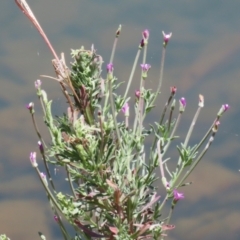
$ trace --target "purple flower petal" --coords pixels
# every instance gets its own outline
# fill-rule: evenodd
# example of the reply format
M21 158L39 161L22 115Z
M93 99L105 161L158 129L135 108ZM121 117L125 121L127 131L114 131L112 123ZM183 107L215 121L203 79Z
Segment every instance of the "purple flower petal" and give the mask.
M36 152L31 152L30 155L29 159L30 157L30 161L33 167L37 167L38 165L36 161Z
M182 97L180 100L180 104L184 107L186 107L186 99Z
M42 81L38 79L35 81L35 87L36 89L40 88L40 87L42 83Z
M129 104L126 102L122 108L122 112L125 114L129 113Z
M143 31L142 34L143 38L147 40L148 40L149 36L149 30L147 29Z
M226 111L231 107L227 104L226 104L222 105L222 106L224 110L224 113Z
M180 199L184 199L184 197L183 193L178 192L175 188L173 191L173 197L175 202L179 201Z
M144 72L148 72L148 71L151 67L151 65L149 64L144 63L146 64L140 64L141 68L143 71Z
M163 31L162 31L164 42L166 45L172 36L172 32L167 34Z
M112 73L113 71L113 65L114 64L111 63L107 64L107 71L108 73Z

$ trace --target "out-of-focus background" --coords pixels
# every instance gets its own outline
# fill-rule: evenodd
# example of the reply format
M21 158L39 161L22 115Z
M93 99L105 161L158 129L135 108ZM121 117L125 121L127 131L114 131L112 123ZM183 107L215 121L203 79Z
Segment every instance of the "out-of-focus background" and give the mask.
M170 1L153 0L149 1L135 0L129 1L95 0L45 0L37 1L29 0L28 2L58 53L64 52L69 63L70 61L70 49L84 46L89 49L92 43L103 57L106 63L108 63L115 33L119 23L123 27L116 53L115 64L115 73L120 81L127 81L143 29L147 28L150 32L148 58L147 62L152 65L147 82L148 87L155 88L157 84L162 46L162 30L174 33L167 50L162 96L159 100L153 117L157 115L164 105L170 86L178 86L177 98L184 96L187 100L187 109L177 134L183 134L189 125L197 107L199 92L205 96L205 104L198 121L192 140L193 144L200 140L214 119L222 104L228 103L231 107L221 120L220 129L211 148L189 180L195 182L190 186L182 189L186 198L178 204L171 222L177 227L169 233L169 239L186 240L199 239L240 240L240 174L238 170L240 166L240 129L239 125L240 111L239 79L240 75L240 18L239 14L240 4L239 0L222 1L194 0ZM55 76L51 63L52 55L40 36L25 16L16 6L14 1L2 1L0 3L0 150L1 154L0 165L0 233L6 233L12 240L39 239L37 232L42 231L48 239L61 239L42 187L29 161L29 153L37 150L37 137L34 131L29 113L24 106L31 101L36 103L37 117L41 123L41 113L34 87L34 81L42 74ZM43 88L47 90L49 98L53 99L53 110L59 113L65 111L59 86L55 81L41 78L43 82ZM132 91L138 87L139 75L136 75ZM43 124L40 124L41 131L47 135ZM176 160L176 149L173 153L173 161ZM63 173L59 169L58 176Z

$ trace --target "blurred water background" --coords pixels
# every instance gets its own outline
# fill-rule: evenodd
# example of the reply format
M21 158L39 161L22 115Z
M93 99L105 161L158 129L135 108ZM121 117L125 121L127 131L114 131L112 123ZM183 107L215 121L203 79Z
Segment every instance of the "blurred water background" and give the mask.
M128 78L141 36L141 32L147 28L150 32L148 58L147 62L152 65L147 84L150 88L156 88L159 71L162 41L161 30L174 33L167 50L163 88L155 111L148 120L155 120L165 102L170 86L178 86L177 99L184 96L187 100L187 109L178 132L179 135L183 134L189 125L197 107L199 92L205 96L205 107L202 111L192 139L192 144L197 143L209 127L222 104L228 103L231 107L221 120L220 129L213 145L196 170L188 179L195 184L183 189L186 198L178 204L171 223L176 225L176 229L168 233L170 240L214 239L223 240L240 240L240 191L239 155L240 153L239 128L240 110L239 82L240 44L239 14L240 4L238 0L223 1L213 0L150 1L136 0L129 1L97 0L45 0L37 1L29 0L28 2L58 53L64 52L68 62L70 62L70 49L79 48L83 45L90 50L92 43L108 64L115 32L120 23L123 27L117 48L115 63L115 73L121 82ZM48 239L60 239L59 232L54 221L43 190L35 173L29 162L29 153L37 150L37 137L33 129L31 118L24 106L31 101L35 101L38 119L41 123L41 113L34 87L34 82L41 74L55 75L51 64L52 55L36 30L16 6L14 1L1 0L0 5L0 143L1 158L0 163L0 233L6 233L12 240L39 239L37 232L42 231ZM58 83L48 79L42 79L44 88L53 102L53 108L56 113L66 112ZM132 92L138 87L139 74L136 74ZM39 125L43 133L47 133L43 124ZM176 156L176 150L173 150L173 162ZM60 170L55 177L59 177L63 174Z

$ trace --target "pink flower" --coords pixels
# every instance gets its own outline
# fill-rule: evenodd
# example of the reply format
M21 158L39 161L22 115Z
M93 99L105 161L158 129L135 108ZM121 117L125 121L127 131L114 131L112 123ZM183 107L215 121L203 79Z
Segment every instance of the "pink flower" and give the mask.
M29 159L30 157L30 161L33 167L37 167L38 165L36 161L36 152L31 152L30 155Z
M185 98L182 97L180 100L180 102L185 108L186 106L186 102Z
M46 174L42 172L41 171L40 175L42 179L46 179Z
M171 94L175 94L177 90L178 89L174 86L169 88L171 89L170 90Z
M140 96L140 91L138 90L135 91L135 96L136 96L138 100Z
M163 42L163 46L165 49L169 41L172 36L172 33L166 34L163 30L162 32L164 41Z
M25 107L31 111L33 109L34 105L34 104L35 103L31 102Z
M129 104L127 102L123 105L122 110L122 111L125 115L126 116L128 117L129 115Z
M223 106L222 104L222 107L224 111L224 112L228 110L230 107L228 104L224 104Z
M227 104L223 104L218 113L218 117L219 117L231 107Z
M143 38L146 40L148 40L149 36L149 30L147 29L143 31L142 34Z
M40 152L43 153L44 150L43 145L41 141L38 141L38 144Z
M172 32L168 34L167 34L163 31L162 31L164 42L166 45L172 36Z
M142 71L142 78L145 80L147 78L147 74L149 70L151 67L151 66L152 65L148 64L144 63L146 64L140 64Z
M114 64L110 63L108 64L107 65L107 74L108 72L107 76L108 80L112 80L113 78L113 68L114 70L113 65Z
M37 89L41 87L42 81L38 79L35 81L35 88Z
M138 47L143 48L145 46L145 42L143 38L140 43L140 46Z
M184 197L183 193L178 192L175 188L173 191L173 195L174 201L175 203L181 199L184 199Z
M108 73L112 73L113 71L113 65L114 64L111 63L107 64L107 71Z
M185 98L182 97L179 101L180 105L179 110L181 113L184 112L186 106L186 102Z
M48 184L46 176L46 174L42 172L41 171L40 176L42 179L45 185L47 186Z
M151 67L151 66L152 65L148 64L144 63L146 64L140 64L141 68L143 71L144 72L148 72Z
M58 216L54 215L54 220L57 222L59 222L59 220Z

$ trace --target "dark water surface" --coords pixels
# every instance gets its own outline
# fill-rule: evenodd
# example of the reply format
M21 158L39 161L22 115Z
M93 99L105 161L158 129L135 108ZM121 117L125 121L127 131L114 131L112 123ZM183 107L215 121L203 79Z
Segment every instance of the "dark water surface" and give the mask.
M189 180L195 183L184 190L185 200L179 203L172 221L177 228L169 233L169 239L184 240L201 239L236 240L240 239L240 172L240 165L239 157L240 153L239 128L240 109L239 83L240 71L240 41L239 14L240 4L239 0L221 1L216 0L150 1L133 0L129 1L91 0L45 0L37 1L29 0L30 5L57 52L64 52L69 62L70 48L78 48L84 45L87 49L93 44L108 63L115 31L120 23L123 27L117 49L115 63L115 73L122 82L128 78L141 36L141 32L147 27L150 31L148 61L152 66L149 76L148 86L152 88L156 87L159 71L162 38L161 31L174 32L167 51L163 88L163 96L159 98L159 110L163 106L170 86L176 85L178 89L177 98L185 96L188 104L187 109L178 133L181 136L189 125L197 107L199 92L205 96L205 107L202 111L191 143L199 141L212 122L221 104L228 103L231 107L222 119L217 138L212 147ZM39 34L12 1L1 0L0 5L0 124L1 150L0 171L0 232L8 234L11 240L38 239L37 231L43 231L48 240L59 238L59 234L55 227L44 192L34 171L31 167L28 159L30 151L37 151L37 138L34 132L30 117L24 106L31 101L36 102L37 116L41 122L41 114L33 83L41 74L54 75L51 63L52 56ZM43 78L43 87L54 101L53 106L56 112L65 111L63 102L59 100L61 94L57 83ZM138 77L132 89L137 87ZM157 117L158 110L150 118ZM61 170L56 177L61 177Z

